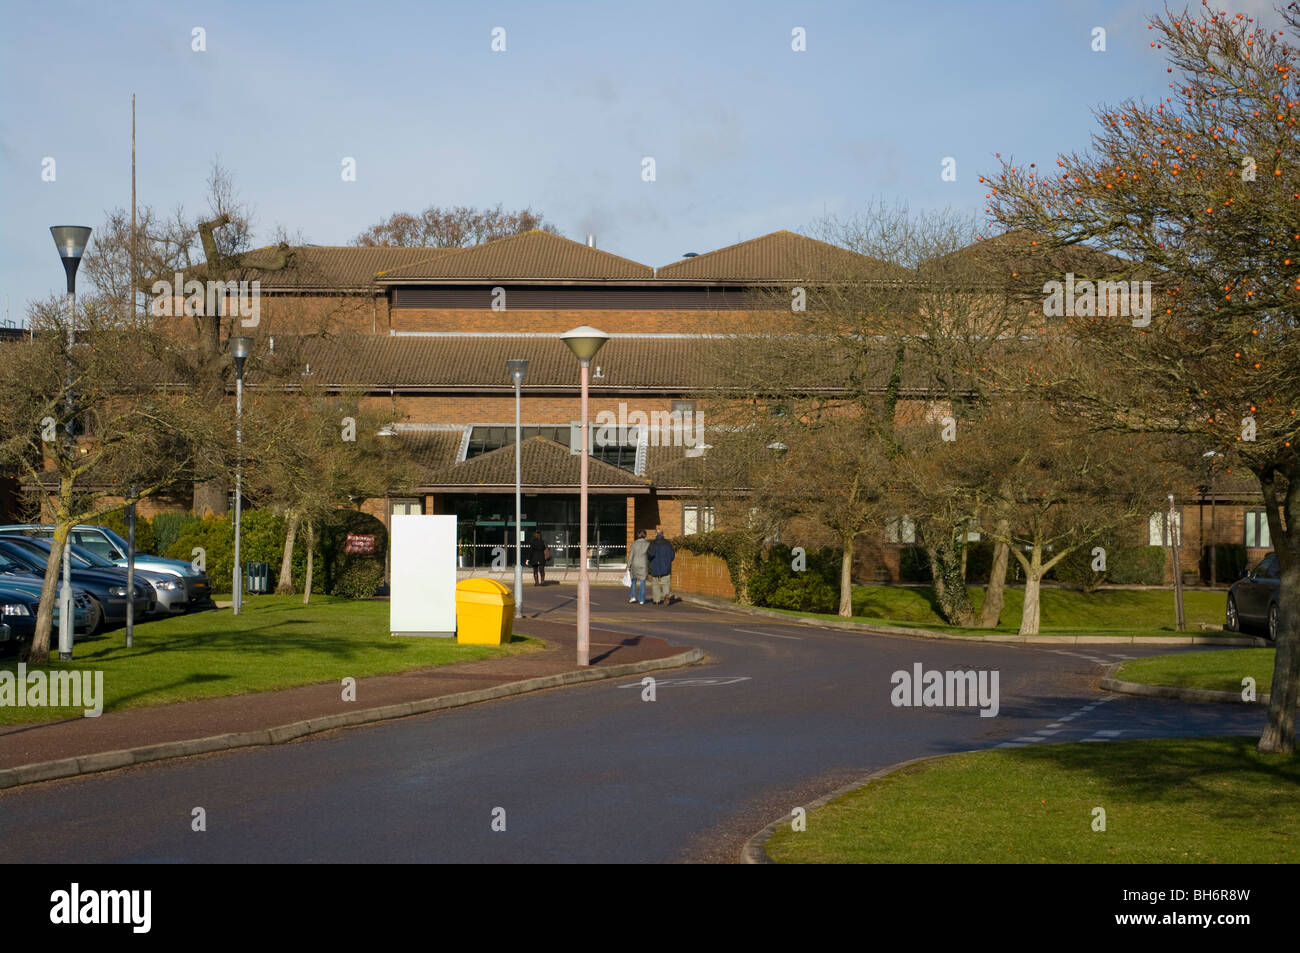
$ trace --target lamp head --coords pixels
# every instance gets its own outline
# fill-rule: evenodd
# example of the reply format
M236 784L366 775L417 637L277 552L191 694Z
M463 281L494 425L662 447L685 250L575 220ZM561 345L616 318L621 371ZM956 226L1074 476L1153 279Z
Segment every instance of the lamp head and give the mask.
M506 362L507 369L510 376L516 385L521 384L527 372L529 361L525 359L511 359Z
M67 282L67 293L74 293L76 272L88 242L92 229L85 226L52 226L50 230L64 265Z
M589 326L583 326L571 330L563 334L561 338L582 364L586 366L611 336L609 334Z
M230 349L235 365L238 378L242 379L244 363L250 353L253 339L246 336L230 336L229 341Z

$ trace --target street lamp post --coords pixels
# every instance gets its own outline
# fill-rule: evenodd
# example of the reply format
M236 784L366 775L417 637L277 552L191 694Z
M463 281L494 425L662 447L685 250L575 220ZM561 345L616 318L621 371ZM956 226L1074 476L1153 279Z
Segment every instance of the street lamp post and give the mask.
M237 615L242 607L243 576L241 562L242 468L242 399L244 364L251 350L252 338L244 336L232 336L229 340L231 352L236 370L237 426L236 430L237 452L234 527L234 558L232 598L233 614Z
M516 557L514 571L515 618L522 618L522 593L523 589L522 556L524 537L521 518L521 385L530 361L522 359L513 359L506 362L507 369L513 381L515 394L515 495Z
M609 338L608 334L588 326L583 326L564 333L561 338L580 362L581 372L581 444L580 467L580 530L579 577L577 611L577 664L586 667L589 663L590 591L587 562L589 425L588 420L588 393L590 361Z
M1169 494L1168 498L1170 506L1168 521L1173 557L1176 621L1178 631L1185 631L1186 625L1185 621L1184 602L1180 561L1180 533L1181 527L1178 516L1174 494Z
M72 391L72 353L75 343L75 277L92 229L84 226L53 226L50 230L64 266L66 279L66 299L68 308L65 407L67 418L65 430L65 452L71 457L74 451L74 399ZM62 560L62 583L60 591L59 659L71 659L73 654L73 612L70 576L70 539L64 541ZM128 593L128 605L132 598Z

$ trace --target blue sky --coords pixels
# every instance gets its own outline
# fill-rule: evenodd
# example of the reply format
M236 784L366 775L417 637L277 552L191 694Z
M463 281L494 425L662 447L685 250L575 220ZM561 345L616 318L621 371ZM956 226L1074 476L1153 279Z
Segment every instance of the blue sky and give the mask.
M270 241L278 224L316 244L341 244L394 211L418 211L430 205L532 206L568 236L653 266L784 228L800 231L825 214L852 215L874 199L982 211L979 174L996 168L995 152L1049 164L1058 153L1087 148L1098 104L1165 96L1170 77L1145 25L1159 0L984 2L621 2L158 2L43 2L8 7L0 52L0 309L0 318L23 319L27 301L63 289L62 271L47 226L101 223L106 209L130 204L130 96L136 92L139 203L200 212L209 168L218 156L254 213L258 245ZM1267 16L1267 0L1238 0L1229 7ZM956 158L957 181L940 181L942 159ZM343 157L356 159L356 182L341 180ZM656 181L641 180L644 156L655 157ZM1093 28L1106 29L1106 52L1092 51ZM493 28L504 27L506 51L491 51ZM192 51L193 28L206 30L206 52ZM806 30L806 52L790 49L795 27ZM56 180L41 181L44 157L54 157Z

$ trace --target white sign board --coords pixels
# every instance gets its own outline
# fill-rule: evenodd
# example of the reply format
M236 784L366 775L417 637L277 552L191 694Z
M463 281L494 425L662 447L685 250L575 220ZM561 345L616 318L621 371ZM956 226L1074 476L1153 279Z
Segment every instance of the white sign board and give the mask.
M454 515L408 515L394 514L391 518L390 538L391 552L390 577L390 631L392 635L452 637L456 630L455 596L457 579L456 541L457 519Z

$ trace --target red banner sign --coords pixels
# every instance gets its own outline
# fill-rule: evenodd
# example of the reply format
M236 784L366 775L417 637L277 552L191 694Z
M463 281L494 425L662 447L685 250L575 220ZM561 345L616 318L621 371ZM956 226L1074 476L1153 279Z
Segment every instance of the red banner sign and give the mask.
M375 554L377 538L374 534L368 535L348 534L346 538L345 552L349 554Z

